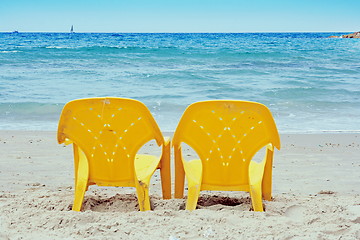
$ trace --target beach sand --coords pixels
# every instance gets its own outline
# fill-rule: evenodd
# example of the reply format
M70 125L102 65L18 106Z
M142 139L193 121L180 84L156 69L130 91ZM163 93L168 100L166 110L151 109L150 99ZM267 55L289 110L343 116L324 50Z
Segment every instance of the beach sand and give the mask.
M154 211L139 212L134 188L107 188L91 186L86 193L82 212L70 211L73 199L73 167L72 146L57 145L55 132L0 131L0 239L164 239L168 240L185 239L360 239L360 134L331 133L317 134L281 134L282 149L275 152L273 178L273 201L264 201L266 211L262 213L250 211L251 206L249 194L245 192L201 192L199 208L192 212L183 210L186 199L161 200L159 171L154 174L150 188L151 199ZM153 153L151 143L141 151ZM192 157L193 153L185 149L187 157Z

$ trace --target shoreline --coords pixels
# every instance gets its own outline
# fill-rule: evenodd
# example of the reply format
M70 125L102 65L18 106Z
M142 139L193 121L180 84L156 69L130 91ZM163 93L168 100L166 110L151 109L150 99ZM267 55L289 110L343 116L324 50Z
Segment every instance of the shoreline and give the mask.
M303 135L314 134L316 135L321 134L360 134L360 129L358 130L316 130L296 131L279 131L279 129L278 129L280 137L282 135L300 135L305 134ZM43 130L39 129L1 129L0 127L0 134L3 132L37 132L52 133L56 134L57 130L58 129L50 129L52 130L47 129ZM171 136L174 134L175 130L166 130L164 131L160 131L162 132L164 136Z
M153 211L139 212L134 188L108 188L91 186L86 193L82 213L70 211L73 199L73 164L72 147L57 144L56 131L0 131L0 239L33 239L38 238L65 239L143 239L145 234L148 238L177 240L192 239L244 239L248 238L265 239L269 238L284 239L360 239L360 161L360 133L294 134L280 134L281 142L281 151L275 150L273 176L273 201L264 201L266 211L262 213L249 211L251 206L249 194L245 192L201 192L198 209L192 212L182 210L187 199L178 199L162 200L160 178L158 170L153 175L150 188L150 196L153 206ZM141 151L155 154L154 146L147 144ZM189 149L184 147L184 155L194 158L194 153ZM173 151L171 162L173 166ZM174 175L172 166L172 179Z

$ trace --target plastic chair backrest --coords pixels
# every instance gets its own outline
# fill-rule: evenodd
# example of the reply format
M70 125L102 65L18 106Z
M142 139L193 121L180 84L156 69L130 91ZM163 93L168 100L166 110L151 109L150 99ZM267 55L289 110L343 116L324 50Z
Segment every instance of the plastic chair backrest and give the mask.
M186 143L196 151L202 162L202 184L218 186L227 186L244 185L248 184L248 168L250 161L258 150L270 143L275 147L280 148L280 141L276 126L272 116L268 108L260 103L241 101L217 100L219 101L207 101L194 103L187 108L183 115L175 132L173 139L173 145L178 148L182 142Z
M137 152L146 142L155 139L159 146L163 144L164 140L159 128L146 106L137 100L118 98L93 98L89 99L81 99L72 101L65 105L60 118L58 130L58 143L71 142L76 144L85 154L88 160L89 166L89 181L96 180L96 181L111 182L134 181L134 159Z

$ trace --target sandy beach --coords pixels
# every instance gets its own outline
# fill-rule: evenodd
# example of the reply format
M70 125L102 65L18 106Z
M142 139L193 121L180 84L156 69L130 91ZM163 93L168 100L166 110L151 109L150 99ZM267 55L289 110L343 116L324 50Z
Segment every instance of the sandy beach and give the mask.
M360 133L286 134L281 134L282 150L275 152L273 178L273 201L264 201L266 211L263 213L250 211L251 205L248 193L230 192L202 192L197 210L191 212L183 210L186 199L161 200L159 172L154 173L150 190L153 211L138 212L135 189L131 188L103 188L92 186L86 194L82 212L70 211L73 199L73 169L72 146L57 145L55 132L27 131L0 131L0 239L164 239L168 240L201 239L360 239ZM148 144L142 151L150 153L154 152L152 144ZM193 153L186 149L188 157L192 157Z

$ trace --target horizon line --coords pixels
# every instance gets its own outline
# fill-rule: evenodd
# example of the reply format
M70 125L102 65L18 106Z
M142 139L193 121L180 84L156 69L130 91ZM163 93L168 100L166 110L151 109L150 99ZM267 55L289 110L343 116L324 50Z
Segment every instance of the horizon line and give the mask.
M99 32L93 31L95 32L87 31L75 31L72 33L121 33L136 34L143 33L148 34L159 33L163 34L172 33L180 33L178 34L185 33L196 33L200 34L205 33L345 33L349 32L353 33L359 31L258 31L250 32L252 31L236 32L222 32L218 31L210 32L185 32L181 31L177 32L150 32L152 31L146 32ZM13 31L0 31L0 33L70 33L72 32L66 31L21 31L15 30Z

